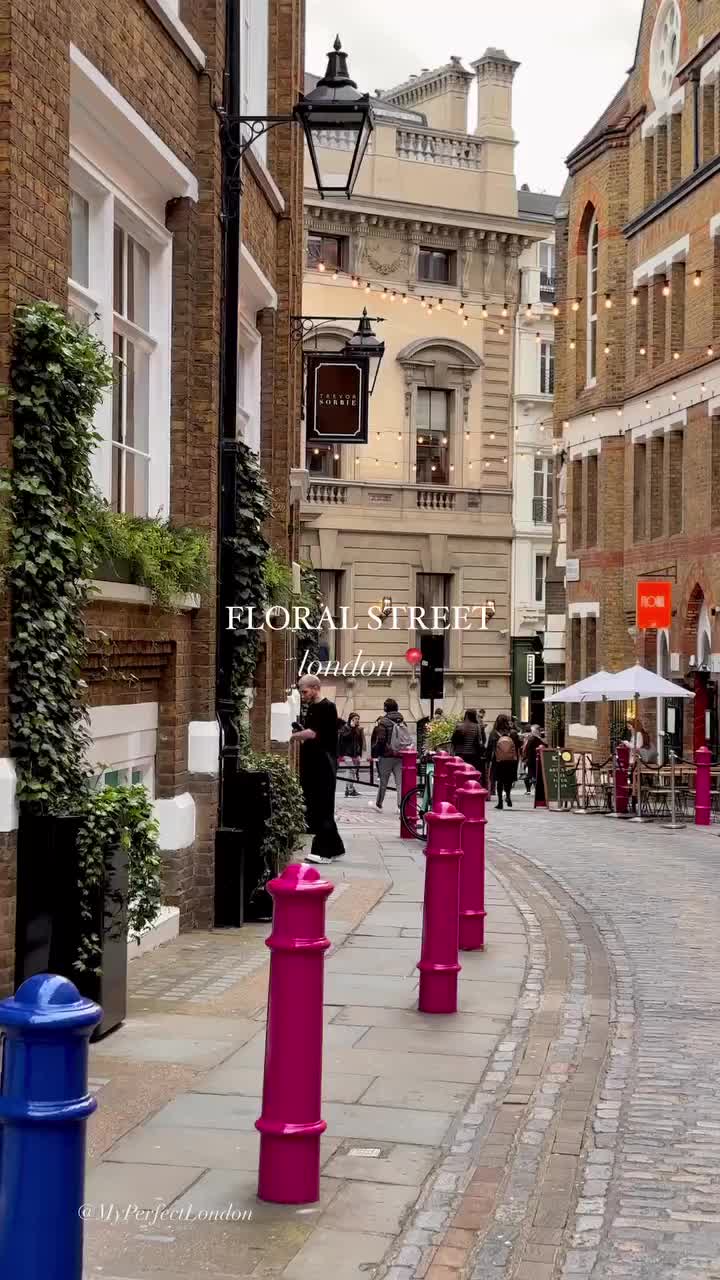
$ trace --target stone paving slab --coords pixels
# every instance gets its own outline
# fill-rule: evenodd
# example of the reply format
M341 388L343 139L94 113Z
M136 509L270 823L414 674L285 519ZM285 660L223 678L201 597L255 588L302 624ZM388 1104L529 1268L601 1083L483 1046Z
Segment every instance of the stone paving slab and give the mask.
M259 1113L265 1036L261 984L266 975L247 948L245 984L229 984L226 995L216 991L218 965L211 963L212 1013L197 1010L199 1018L224 1017L223 1001L239 1014L235 1041L226 1043L218 1025L214 1044L204 1045L212 1070L194 1070L190 1085L112 1146L97 1171L98 1187L131 1191L134 1178L143 1199L157 1177L158 1195L177 1209L192 1202L209 1210L236 1199L253 1210L253 1219L236 1225L225 1223L171 1223L160 1238L144 1225L89 1223L86 1274L94 1280L158 1280L163 1271L181 1280L195 1276L281 1276L296 1280L327 1275L370 1278L388 1252L427 1179L450 1144L492 1051L501 1042L520 991L526 953L525 924L502 887L491 886L498 909L498 956L487 950L487 979L474 956L471 977L460 979L468 1011L436 1022L416 1013L423 863L419 845L409 855L397 836L397 818L374 814L344 831L348 859L329 870L342 892L334 915L333 951L327 961L323 1115L329 1128L322 1142L323 1193L319 1205L303 1207L260 1206L254 1191L259 1138L253 1126ZM193 999L200 986L181 974L173 987L162 956L143 976L143 990L178 998L178 986ZM176 1039L180 1024L168 1023L160 1036L149 1026L125 1036L139 1067L159 1049L158 1041ZM188 1021L181 1051L199 1065L203 1037ZM403 869L390 901L376 902L378 883L389 889L393 875L383 858L394 856ZM98 1072L132 1067L122 1049L98 1059ZM167 1008L172 1017L190 1017L181 1000Z

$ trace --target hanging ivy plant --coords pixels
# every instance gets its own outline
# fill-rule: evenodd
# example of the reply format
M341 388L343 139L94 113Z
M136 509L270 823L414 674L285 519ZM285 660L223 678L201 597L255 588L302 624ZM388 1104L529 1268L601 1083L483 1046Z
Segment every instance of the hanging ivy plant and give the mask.
M306 627L300 628L297 635L298 665L302 664L304 657L309 661L318 661L320 656L318 627L324 604L317 573L310 562L301 562L301 597L299 603L309 609Z
M108 786L96 792L89 801L79 835L79 883L81 915L87 926L92 919L92 900L95 892L106 884L107 858L118 846L128 860L128 895L126 904L128 933L139 935L157 916L161 903L160 871L161 859L158 842L158 827L147 790L142 784L128 787ZM78 971L89 970L100 974L101 940L97 934L88 931L82 938L75 966ZM119 904L119 894L109 893L109 902Z
M270 494L255 454L244 442L238 442L236 496L236 534L227 542L232 553L232 603L240 608L263 608L266 600L266 584L264 567L270 549L263 530L270 511ZM232 692L238 718L245 712L247 701L247 689L251 686L261 642L259 631L235 627L232 674Z
M267 771L269 778L271 816L266 824L260 852L265 868L259 887L263 887L272 877L281 873L300 844L305 831L305 812L303 795L299 781L284 758L274 754L249 751L244 754L244 762L247 768Z
M148 587L155 604L168 611L176 607L177 598L187 593L202 593L207 591L210 580L208 539L204 533L189 527L175 526L159 518L145 518L113 512L105 501L98 499L94 505L94 514L90 528L90 553L93 560L92 572L95 578L105 565L112 574L122 573L124 581Z
M64 813L78 805L86 786L88 733L80 670L85 651L83 611L87 601L86 583L91 565L89 534L92 485L89 456L98 439L93 428L93 414L112 381L112 366L102 345L83 327L69 320L60 309L44 302L18 308L14 323L14 343L9 396L13 409L13 467L10 494L11 527L7 577L12 596L12 630L9 651L10 744L18 775L18 798L39 812Z

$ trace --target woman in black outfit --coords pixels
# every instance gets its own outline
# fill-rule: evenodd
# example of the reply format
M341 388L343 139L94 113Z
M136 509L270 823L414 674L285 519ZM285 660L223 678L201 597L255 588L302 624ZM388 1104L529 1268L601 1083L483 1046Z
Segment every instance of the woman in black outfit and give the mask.
M511 726L508 716L499 714L487 743L487 758L489 767L492 771L491 790L497 790L498 801L496 808L503 810L503 795L508 807L512 807L511 793L513 784L517 778L521 747L519 735Z
M479 723L476 709L465 709L464 718L457 726L452 736L451 745L454 753L481 773L484 783L485 763L485 733L483 728Z

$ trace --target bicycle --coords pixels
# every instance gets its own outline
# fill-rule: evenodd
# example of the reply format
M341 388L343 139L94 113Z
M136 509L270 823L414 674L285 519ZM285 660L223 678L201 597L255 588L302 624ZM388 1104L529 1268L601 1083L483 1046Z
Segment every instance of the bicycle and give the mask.
M434 755L425 755L418 760L418 768L419 784L404 796L401 803L401 823L404 830L413 837L425 843L427 839L427 829L426 818L432 807L434 770ZM443 749L451 745L443 743Z

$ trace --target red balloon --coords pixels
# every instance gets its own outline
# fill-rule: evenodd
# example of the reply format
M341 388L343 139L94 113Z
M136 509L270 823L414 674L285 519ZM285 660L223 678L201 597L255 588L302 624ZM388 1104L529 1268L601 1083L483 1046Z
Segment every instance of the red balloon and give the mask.
M405 658L410 665L416 665L420 663L422 659L421 651L417 648L409 648L405 654Z

